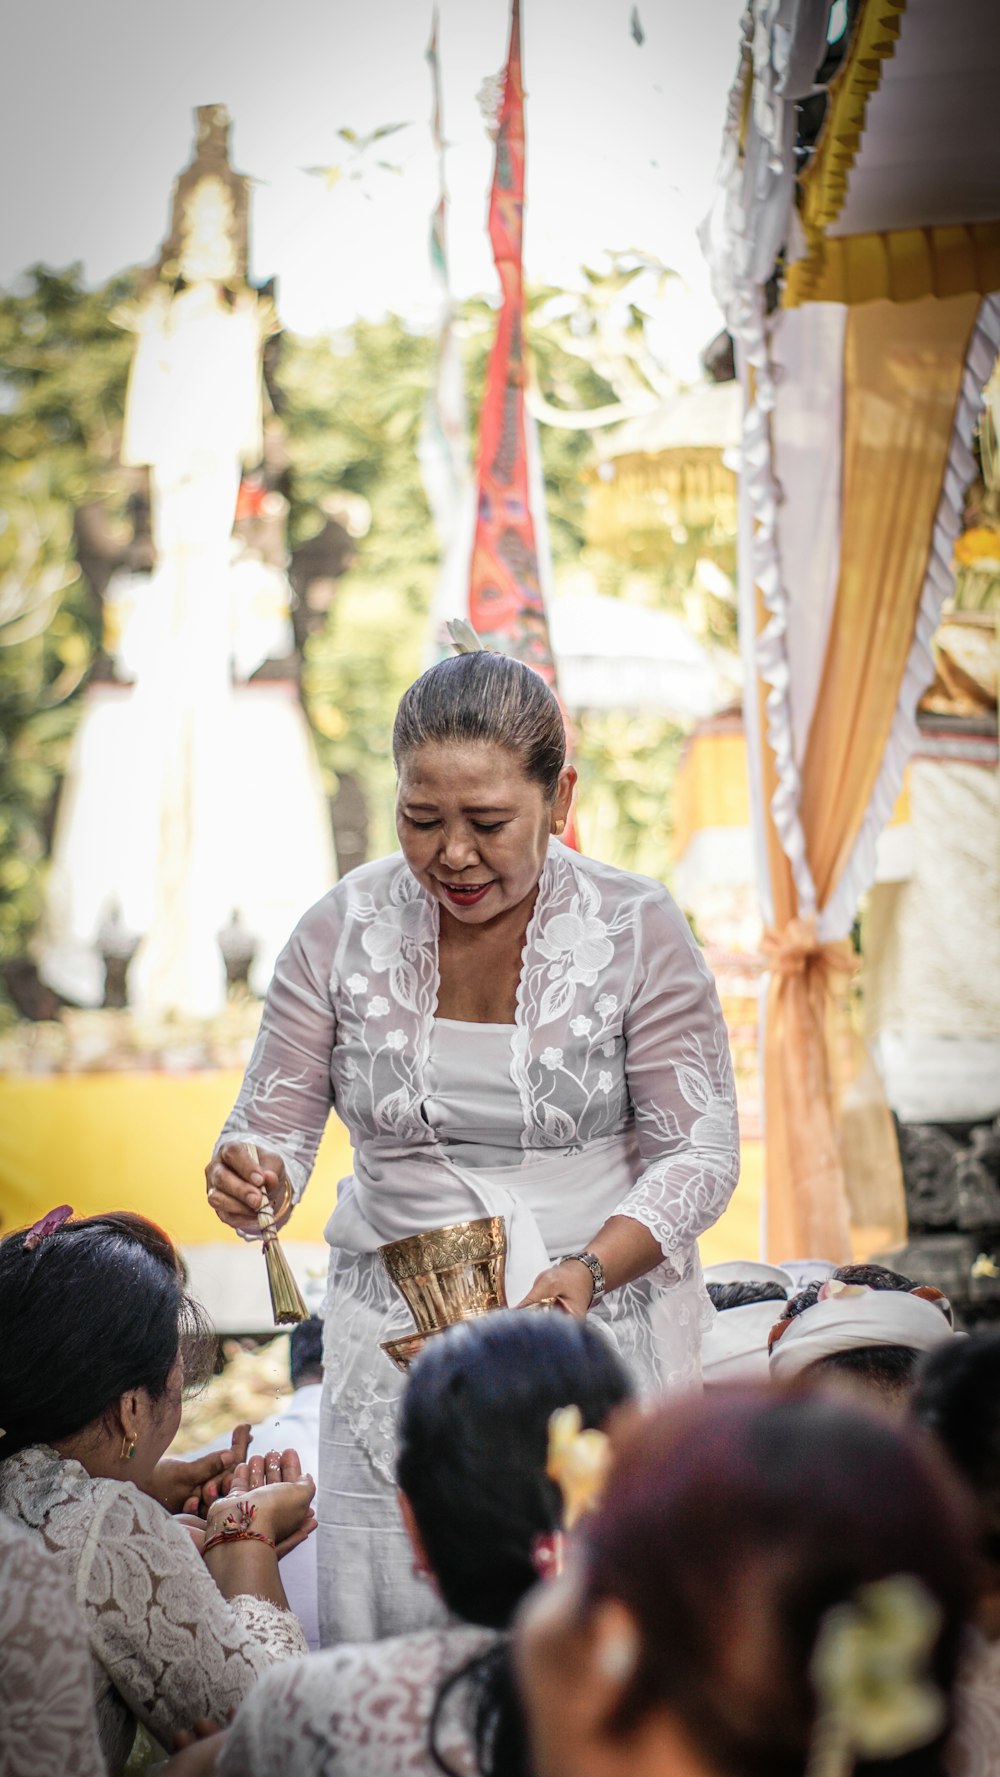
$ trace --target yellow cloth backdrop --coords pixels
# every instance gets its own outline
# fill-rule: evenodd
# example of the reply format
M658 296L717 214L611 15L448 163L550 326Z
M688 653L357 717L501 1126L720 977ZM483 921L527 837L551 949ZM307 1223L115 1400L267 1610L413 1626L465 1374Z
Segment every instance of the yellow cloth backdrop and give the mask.
M820 912L835 889L863 824L895 717L923 589L966 353L980 298L970 294L945 301L865 304L849 311L844 348L843 487L839 578L825 659L802 770L800 816ZM764 945L771 971L764 1062L767 1163L768 1247L772 1256L817 1255L839 1260L892 1243L901 1232L898 1168L889 1115L846 1013L846 988L853 965L848 942L820 943L814 921L800 919L791 872L767 813L774 926ZM764 733L764 798L768 811L776 783L774 761ZM867 1176L847 1181L844 1165L845 1141Z
M67 1201L81 1215L125 1207L154 1219L181 1245L198 1245L230 1238L206 1204L204 1167L241 1084L241 1072L221 1070L186 1074L114 1072L37 1077L9 1075L0 1079L0 1233L33 1221L56 1204ZM333 1117L327 1127L311 1184L290 1225L289 1236L300 1241L322 1241L323 1229L335 1203L337 1182L351 1171L350 1143L345 1128ZM234 1251L241 1245L233 1234Z
M80 1215L124 1207L146 1215L165 1228L182 1247L193 1247L231 1239L234 1253L249 1265L258 1258L224 1230L206 1204L203 1168L243 1077L235 1070L174 1075L164 1073L114 1072L42 1077L0 1076L0 1234L30 1223L61 1202L69 1202ZM740 1183L728 1211L700 1242L705 1264L745 1257L757 1250L763 1178L761 1143L744 1142ZM334 1206L338 1181L351 1172L350 1141L344 1126L330 1117L310 1186L288 1225L288 1238L301 1242L322 1242L324 1226Z

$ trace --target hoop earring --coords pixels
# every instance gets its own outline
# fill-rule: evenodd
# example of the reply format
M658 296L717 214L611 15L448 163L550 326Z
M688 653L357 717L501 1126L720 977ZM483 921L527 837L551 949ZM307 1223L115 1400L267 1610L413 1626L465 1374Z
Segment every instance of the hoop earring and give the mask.
M127 1462L133 1459L137 1445L137 1440L135 1436L128 1438L123 1436L120 1459Z

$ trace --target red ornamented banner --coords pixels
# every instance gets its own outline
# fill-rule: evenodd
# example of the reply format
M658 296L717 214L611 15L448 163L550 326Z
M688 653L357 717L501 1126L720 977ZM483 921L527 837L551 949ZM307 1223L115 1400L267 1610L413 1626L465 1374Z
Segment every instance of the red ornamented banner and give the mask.
M524 102L520 39L520 0L514 0L489 212L489 233L502 290L502 305L489 362L481 417L477 477L477 518L471 566L469 605L471 623L485 643L536 668L551 685L556 679L540 578L534 526L530 507L524 407L525 365L523 334L524 297L522 252L525 176Z

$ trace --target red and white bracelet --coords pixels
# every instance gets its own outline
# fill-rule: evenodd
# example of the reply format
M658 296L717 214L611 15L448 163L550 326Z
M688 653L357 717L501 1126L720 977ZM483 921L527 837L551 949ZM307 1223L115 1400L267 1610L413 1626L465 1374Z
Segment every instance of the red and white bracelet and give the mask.
M251 1528L256 1509L253 1503L236 1502L235 1512L230 1512L222 1522L220 1529L212 1534L201 1547L203 1558L211 1549L226 1543L242 1541L259 1541L274 1550L275 1544L271 1538Z

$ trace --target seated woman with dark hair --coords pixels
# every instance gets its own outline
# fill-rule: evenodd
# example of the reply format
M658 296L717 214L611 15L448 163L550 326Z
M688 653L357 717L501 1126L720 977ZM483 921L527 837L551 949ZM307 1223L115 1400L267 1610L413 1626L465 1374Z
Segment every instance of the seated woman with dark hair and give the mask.
M948 1342L928 1355L919 1371L911 1404L912 1415L933 1435L972 1492L977 1512L979 1533L978 1592L976 1624L960 1692L959 1727L951 1763L955 1777L988 1777L1000 1768L1000 1332L987 1332Z
M520 1719L508 1673L506 1633L516 1609L554 1554L563 1512L560 1491L546 1473L550 1416L561 1407L577 1406L584 1426L597 1428L631 1392L627 1374L608 1338L589 1324L562 1315L507 1312L464 1323L429 1343L415 1365L403 1399L397 1477L418 1568L438 1590L454 1619L449 1627L321 1652L264 1678L238 1712L218 1762L219 1777L337 1777L415 1777L438 1771L512 1777L526 1771ZM201 1747L196 1769L213 1769Z
M883 1417L822 1395L783 1396L763 1388L686 1399L637 1422L621 1440L602 1506L585 1524L569 1571L529 1600L515 1636L517 1670L527 1711L536 1777L829 1777L943 1777L958 1661L973 1597L972 1536L967 1503L946 1467L924 1441Z
M0 1511L39 1535L71 1583L89 1642L99 1737L110 1777L125 1765L139 1720L166 1746L201 1717L224 1719L271 1664L306 1651L301 1628L289 1613L278 1573L276 1545L309 1529L313 1483L299 1477L294 1451L269 1460L268 1484L248 1488L249 1478L265 1480L263 1462L235 1470L231 1493L208 1506L203 1552L155 1498L160 1461L177 1431L184 1378L183 1348L198 1331L198 1311L185 1295L177 1254L164 1233L139 1216L116 1213L10 1234L0 1244Z

